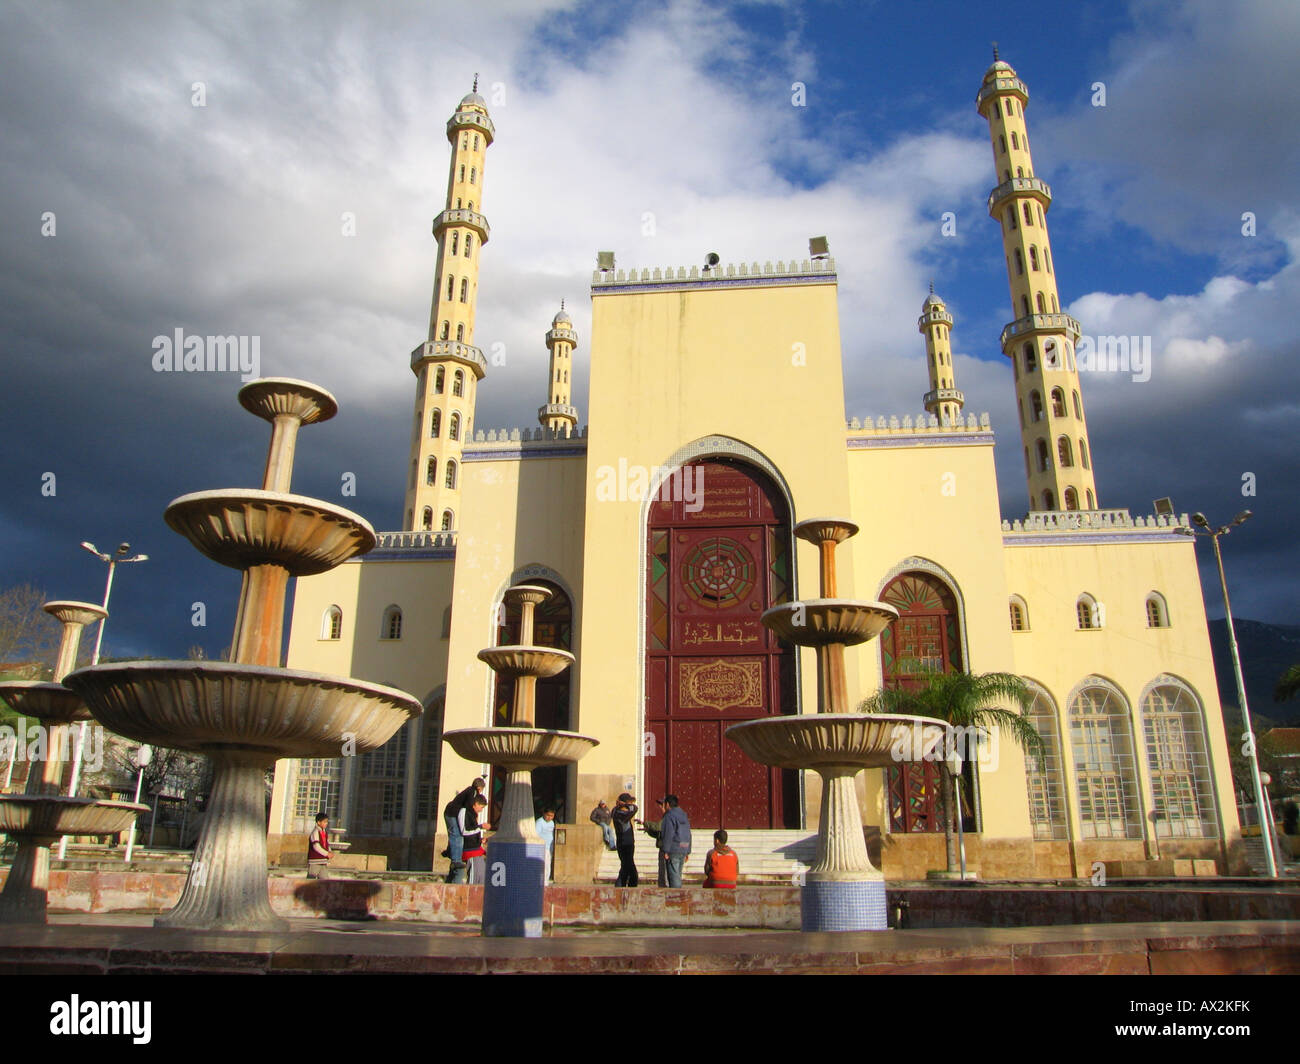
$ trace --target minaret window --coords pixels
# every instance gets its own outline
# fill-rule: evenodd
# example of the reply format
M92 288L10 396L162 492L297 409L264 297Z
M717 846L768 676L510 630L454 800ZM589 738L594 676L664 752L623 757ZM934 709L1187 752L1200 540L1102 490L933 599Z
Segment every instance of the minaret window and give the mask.
M1009 230L1015 230L1017 226L1016 212L1013 206L1009 206L1006 210L1007 225Z
M465 238L464 251L465 258L471 256L473 238L472 234L467 233Z
M470 184L476 184L476 180L477 172L475 167L471 167L470 174Z
M1067 413L1063 389L1058 387L1052 389L1051 396L1053 415L1057 417L1067 417Z
M459 413L452 413L449 424L449 439L457 442L460 438L460 417Z
M1024 172L1023 167L1017 166L1016 169L1016 174L1017 178L1024 178Z
M1037 248L1036 246L1032 245L1029 248L1029 255L1031 268L1034 272L1040 270Z
M1050 254L1050 249L1045 246L1044 249L1044 261L1046 270L1049 274L1053 272L1052 269Z
M454 299L454 285L455 281L454 276L448 276L448 286L447 299L450 300Z
M1036 301L1037 309L1040 314L1046 313L1046 303L1042 292L1036 294Z
M1077 491L1072 487L1068 487L1064 494L1066 511L1077 511L1079 508Z
M463 183L465 179L465 166L462 164L459 169L459 175L458 180Z
M1034 372L1037 368L1037 360L1035 351L1032 343L1027 343L1023 350L1025 362L1025 369L1027 373Z
M464 323L458 323L457 330L457 342L464 342Z
M1011 143L1013 149L1019 149L1019 143L1018 138L1016 132L1013 131L1011 134Z
M453 231L452 235L450 252L453 256L458 253L458 248L459 232Z
M464 390L464 376L463 371L457 369L454 374L452 392L453 396L462 397Z
M1080 437L1079 444L1080 459L1082 466L1085 470L1090 469L1090 459L1086 440Z
M321 639L332 640L338 640L341 636L342 612L338 605L333 605L325 612L322 623Z
M1043 416L1043 405L1040 393L1036 389L1030 393L1031 412L1032 420L1036 422L1040 421Z
M445 510L442 515L441 526L442 531L451 531L453 524L453 513L449 510Z
M431 423L430 438L438 438L440 434L440 428L441 414L440 410L434 410L431 416Z
M468 301L467 297L468 293L468 278L462 278L460 294L460 300L463 304Z
M456 209L459 210L462 208L462 200L458 197L456 200Z
M437 461L436 457L431 457L427 460L426 473L426 486L436 486Z
M1037 210L1039 221L1039 225L1045 228L1045 221L1042 206L1038 204Z
M469 211L473 212L475 209L474 201L469 201L468 208Z
M1027 295L1022 297L1022 316L1027 317L1031 314L1029 299Z
M1009 181L1011 178L1011 173L1009 169L1004 171L1004 181Z
M422 530L427 531L432 531L433 512L430 507L425 507L422 516Z
M1051 511L1056 509L1055 498L1054 494L1050 489L1043 492L1044 509Z
M1038 472L1045 472L1049 470L1050 466L1050 457L1048 447L1045 440L1039 439L1036 444L1038 463ZM1048 509L1054 508L1049 505Z
M478 152L479 149L479 137L476 133L473 138L473 149Z
M1030 204L1026 203L1023 207L1024 219L1027 226L1033 226L1033 212Z
M1000 150L1002 154L1006 154L1007 150L1006 137L1000 135L999 138L1000 146Z
M1065 436L1060 436L1057 442L1059 463L1061 467L1073 467L1073 462L1072 448L1069 438Z
M1023 256L1019 248L1013 249L1016 273L1018 275L1022 275L1024 272Z
M444 390L445 370L443 367L438 367L435 376L435 388L434 390L436 394L442 394Z
M1081 408L1081 402L1079 394L1075 389L1072 393L1074 412L1076 418L1082 420L1083 416Z
M449 321L443 321L441 328L440 339L444 341L449 340L449 331L450 325Z
M1088 505L1088 509L1091 510L1096 509L1094 496L1092 491L1089 488L1086 492L1086 494Z
M456 483L457 465L454 460L449 460L446 466L445 487L448 489L455 489L457 485Z
M400 608L391 604L384 612L381 624L381 639L390 640L400 639L402 624L402 612Z
M469 145L469 134L467 133L462 135L462 150L467 150Z
M1054 294L1051 298L1052 310L1053 314L1059 312L1059 309L1057 301L1057 298Z

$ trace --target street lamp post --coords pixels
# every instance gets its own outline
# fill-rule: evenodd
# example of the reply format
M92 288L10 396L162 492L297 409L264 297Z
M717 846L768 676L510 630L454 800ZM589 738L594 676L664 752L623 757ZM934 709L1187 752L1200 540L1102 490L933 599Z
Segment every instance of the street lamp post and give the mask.
M134 800L138 805L142 788L143 776L146 766L152 761L152 748L148 745L141 745L132 759L138 770L137 786ZM134 818L131 825L125 856L125 861L129 866L132 856L136 832L136 823Z
M1219 538L1252 517L1251 510L1244 510L1236 516L1230 524L1212 529L1205 515L1198 512L1191 519L1202 531L1186 528L1176 529L1180 533L1191 536L1208 536L1212 542L1225 605L1225 613L1236 686L1243 722L1254 791L1260 822L1262 840L1264 844L1267 873L1271 879L1278 876L1271 819L1271 810L1266 803L1259 765L1257 747L1250 717L1221 551Z
M90 542L84 541L79 545L109 565L105 592L102 607L107 612L116 564L147 561L149 557L144 553L133 557L125 557L130 551L130 545L124 542L119 545L114 555L101 552ZM75 797L79 784L88 722L82 722L79 726L68 793L69 797ZM91 664L98 665L107 616L100 619ZM65 858L68 836L62 836L57 857L61 860Z

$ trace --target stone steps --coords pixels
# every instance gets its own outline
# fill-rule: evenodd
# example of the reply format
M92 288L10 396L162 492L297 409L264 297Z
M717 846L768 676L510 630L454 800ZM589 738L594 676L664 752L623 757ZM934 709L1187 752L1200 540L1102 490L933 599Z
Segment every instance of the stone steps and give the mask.
M801 830L752 829L728 831L728 845L738 853L741 882L761 881L790 883L798 871L812 865L816 852L816 834ZM692 852L684 867L683 882L702 879L705 856L712 846L713 828L692 827ZM642 831L638 831L635 854L639 877L652 883L657 874L658 855L657 841ZM618 877L619 861L616 851L604 851L597 875L599 882L614 882Z
M1242 838L1244 852L1248 864L1255 875L1267 876L1267 865L1265 845L1260 836ZM1278 853L1277 858L1277 866L1279 877L1300 878L1300 862L1289 859L1284 853Z

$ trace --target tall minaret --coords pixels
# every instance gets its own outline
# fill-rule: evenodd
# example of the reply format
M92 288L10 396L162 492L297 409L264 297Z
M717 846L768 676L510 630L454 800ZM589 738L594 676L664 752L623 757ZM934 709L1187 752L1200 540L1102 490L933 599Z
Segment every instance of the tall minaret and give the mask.
M959 424L964 403L963 393L956 389L950 342L950 334L953 320L941 298L934 294L933 284L930 284L930 293L922 307L922 314L918 320L918 328L925 338L931 390L923 398L925 409L939 419L941 424Z
M487 220L480 212L486 151L495 136L484 98L477 93L477 76L473 91L464 97L445 127L452 148L446 207L432 222L438 248L428 339L411 353L411 367L418 379L405 510L405 527L409 530L451 530L458 526L462 445L472 429L477 382L485 375L486 363L480 348L472 346L480 250L491 236Z
M569 436L577 426L578 410L570 404L571 389L572 354L577 342L577 335L570 316L564 309L562 300L561 309L553 319L552 326L545 337L550 353L550 369L548 389L548 401L538 409L538 421L548 429Z
M978 112L988 120L998 181L987 201L990 214L1001 226L1015 319L1002 332L1001 347L1013 363L1030 498L1030 510L1092 510L1098 507L1075 355L1081 328L1076 320L1060 312L1045 214L1051 202L1051 187L1035 176L1028 143L1024 112L1029 92L1010 65L998 60L995 46L993 65L986 71L977 100Z

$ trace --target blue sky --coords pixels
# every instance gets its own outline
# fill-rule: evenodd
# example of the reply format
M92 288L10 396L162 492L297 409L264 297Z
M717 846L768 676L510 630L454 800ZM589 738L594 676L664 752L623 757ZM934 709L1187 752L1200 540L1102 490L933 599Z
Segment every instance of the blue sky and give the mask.
M1298 400L1290 389L1298 350L1300 82L1293 71L1300 7L1268 2L1047 5L1034 11L984 4L614 4L516 0L475 5L473 36L449 39L460 5L411 3L127 6L80 3L0 4L0 181L7 239L0 246L0 343L9 438L0 478L0 586L32 581L53 597L99 598L104 568L75 544L129 541L154 559L121 574L106 652L179 656L195 641L214 654L228 642L239 576L203 560L160 520L167 501L189 491L255 482L265 435L234 403L237 379L151 372L151 338L174 330L261 335L264 373L315 379L341 398L339 418L304 435L294 491L337 498L340 471L356 472L360 494L348 502L381 529L399 525L413 389L406 358L426 330L434 247L428 225L446 190L445 120L477 71L497 127L482 203L494 233L483 255L476 343L504 343L508 363L480 388L477 428L532 424L547 363L542 334L562 297L575 315L585 365L593 252L610 247L624 266L695 264L711 249L727 261L802 258L808 236L826 234L838 262L848 416L917 413L927 383L916 317L931 278L955 315L955 370L970 411L993 416L1003 517L1020 517L1026 504L1011 376L997 337L1011 315L998 231L983 206L994 177L986 126L973 104L994 41L1028 86L1035 168L1055 191L1049 221L1062 303L1090 333L1151 336L1154 373L1144 385L1110 373L1083 379L1100 502L1145 513L1156 496L1223 521L1245 506L1258 515L1226 543L1237 615L1294 624ZM208 603L208 628L189 626L191 602ZM357 215L357 237L340 239L340 212ZM46 471L59 473L56 497L39 493ZM40 235L43 212L57 214L57 236ZM1205 584L1211 616L1221 615L1216 583ZM807 107L791 107L792 83L805 84ZM206 107L191 106L194 81L206 85ZM956 236L941 235L940 216L955 214ZM1092 106L1095 82L1106 84L1106 107ZM1256 235L1241 234L1245 211L1256 215Z

